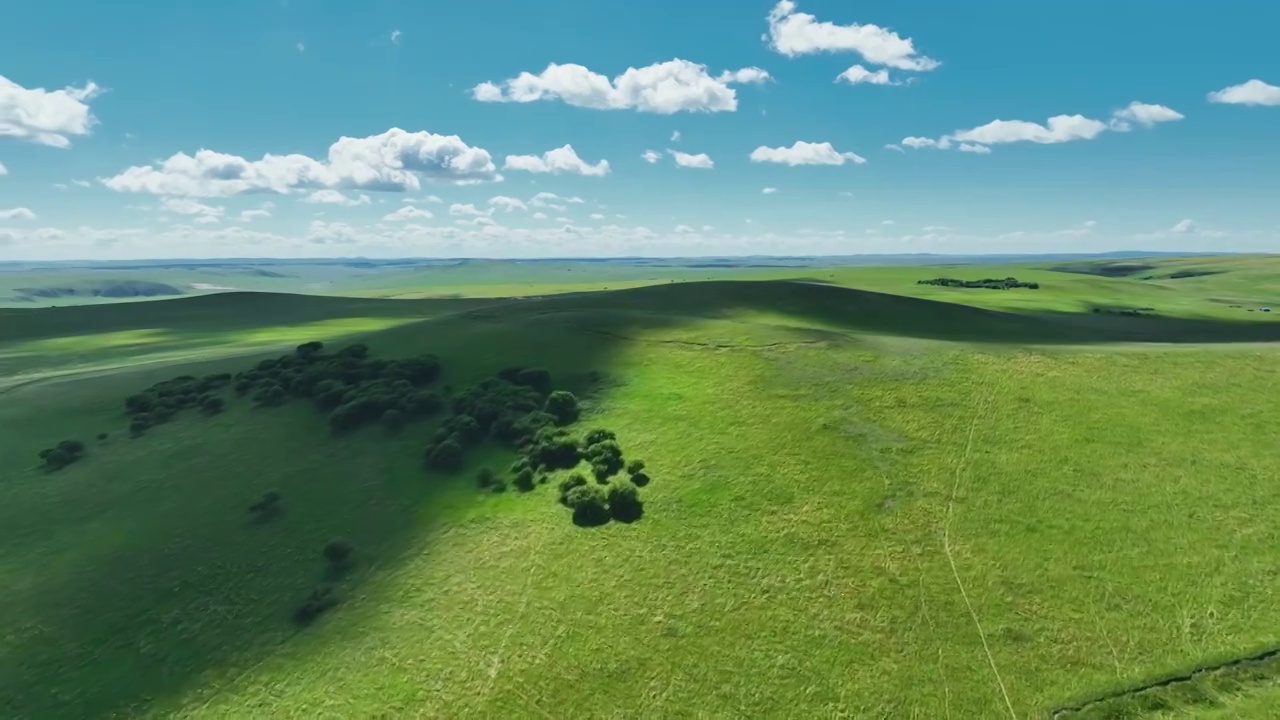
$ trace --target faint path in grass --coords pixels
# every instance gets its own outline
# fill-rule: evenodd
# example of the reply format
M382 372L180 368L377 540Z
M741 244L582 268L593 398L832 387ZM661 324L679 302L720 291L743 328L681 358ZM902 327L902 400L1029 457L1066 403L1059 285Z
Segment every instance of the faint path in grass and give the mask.
M973 445L973 440L979 421L983 420L995 391L989 388L982 395L971 419L964 449L956 465L955 478L950 498L948 502L944 526L943 541L944 551L954 578L965 604L979 634L985 654L1011 718L1017 720L1017 714L1013 707L1005 685L993 656L984 630L958 571L951 544L951 522L954 516L954 505L962 483L967 478L967 470Z

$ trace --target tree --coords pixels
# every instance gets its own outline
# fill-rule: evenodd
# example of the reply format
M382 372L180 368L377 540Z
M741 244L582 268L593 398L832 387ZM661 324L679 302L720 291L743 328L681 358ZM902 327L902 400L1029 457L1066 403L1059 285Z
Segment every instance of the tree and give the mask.
M202 410L209 415L214 415L222 412L225 407L225 402L221 397L213 396L205 399L201 406Z
M322 553L325 559L333 566L342 566L348 561L354 549L350 543L342 539L334 539L324 546Z
M125 401L126 408L128 413L134 415L147 412L152 408L154 401L150 395L144 394L136 394L128 397Z
M576 421L580 414L580 410L577 397L567 391L561 390L553 392L548 396L544 408L547 413L555 417L556 421L559 425L567 425Z
M296 351L297 356L311 357L320 353L323 348L323 343L319 341L311 341L297 346Z
M637 488L631 482L616 480L609 485L606 496L610 514L613 518L622 522L633 522L641 517L643 513L643 505L640 500Z
M568 496L576 488L589 485L587 478L580 473L573 473L561 482L559 486L560 498L560 502L569 507L569 501Z
M405 423L404 415L399 411L395 409L388 409L382 415L380 420L382 424L387 431L393 433L400 431L403 427Z
M54 448L49 451L43 458L47 468L53 470L60 470L69 464L74 460L67 453L60 449Z
M478 487L482 489L489 489L497 480L496 475L492 469L486 466L481 468L477 473L476 478Z
M464 454L462 446L454 439L447 439L428 449L427 456L427 463L430 467L446 471L455 471L461 467Z
M533 470L526 467L515 475L513 483L517 489L523 492L529 492L535 487L535 476Z
M74 460L79 458L84 452L86 448L84 443L78 440L71 439L58 442L57 448L65 453Z
M526 368L517 372L515 376L515 384L530 387L543 394L550 393L552 386L552 378L550 372L544 369L530 368Z
M369 350L368 345L361 343L357 343L345 347L336 354L344 358L363 359L368 356Z
M634 476L643 472L646 466L645 462L640 459L634 459L626 464L626 470L629 475Z
M610 515L607 505L607 497L603 488L598 485L586 484L574 488L566 494L565 504L573 510L573 522L580 526L597 526L608 522Z

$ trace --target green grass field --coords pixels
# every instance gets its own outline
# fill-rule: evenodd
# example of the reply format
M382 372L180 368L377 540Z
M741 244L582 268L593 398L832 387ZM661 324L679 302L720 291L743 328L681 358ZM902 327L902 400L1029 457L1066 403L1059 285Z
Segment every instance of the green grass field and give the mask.
M1224 670L1143 692L1152 681L1266 650L1280 643L1275 512L1280 499L1280 312L1280 259L1232 257L1160 260L1120 278L1031 266L766 269L712 276L584 280L468 275L447 292L397 282L359 291L418 300L241 293L79 307L0 309L0 667L0 718L709 717L1039 718L1266 718L1280 695L1271 663ZM422 469L430 420L391 437L374 427L332 438L324 416L302 399L269 409L236 399L216 417L185 416L131 440L122 399L174 375L235 372L311 339L366 342L377 356L439 355L446 384L458 390L511 365L542 366L584 400L582 428L607 427L651 472L640 522L577 528L549 487L494 495L476 489L475 467L510 463L511 451L487 444L455 476ZM340 605L302 630L288 615L325 573L320 548L334 536L355 543L358 562L339 582ZM1042 283L1039 290L958 289L916 284L917 279L1008 277ZM86 458L56 473L40 469L37 451L67 437L87 441ZM244 508L271 487L282 492L286 513L271 524L249 524ZM1183 269L1218 274L1169 278Z

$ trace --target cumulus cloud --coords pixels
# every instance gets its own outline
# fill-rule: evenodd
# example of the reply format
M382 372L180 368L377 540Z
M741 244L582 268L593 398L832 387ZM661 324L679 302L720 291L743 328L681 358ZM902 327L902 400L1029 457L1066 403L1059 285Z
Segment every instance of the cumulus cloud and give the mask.
M672 142L679 142L681 138L681 133L677 130L672 133L670 140Z
M1169 231L1175 234L1188 234L1196 232L1198 228L1196 223L1190 219L1183 219L1172 227Z
M696 232L695 229L688 225L681 224L674 227L673 232L680 234L687 234Z
M852 66L837 76L836 82L844 81L853 84L895 85L902 84L892 80L887 69L871 71L859 64Z
M434 218L434 214L427 210L408 205L400 208L394 212L383 216L382 220L388 222L405 222L413 220L426 219Z
M1113 113L1108 123L1078 114L1052 116L1043 124L1028 121L998 119L977 127L957 131L937 139L925 137L906 137L900 145L917 149L930 148L945 150L955 147L963 152L989 154L991 145L1025 142L1040 144L1055 144L1094 139L1108 130L1123 132L1131 130L1133 122L1146 127L1183 119L1184 115L1165 106L1135 101Z
M762 194L766 195L771 194L778 192L778 189L774 187L766 187L762 189Z
M303 199L303 202L318 204L330 204L348 206L366 205L371 204L371 199L368 195L362 194L355 198L351 198L338 191L329 189L315 191Z
M393 128L381 134L362 138L343 137L331 145L324 162L304 155L266 155L257 161L201 148L193 155L178 153L156 165L130 167L118 175L100 180L106 187L117 191L193 197L212 197L256 193L287 193L292 191L342 188L381 191L404 191L420 189L420 179L447 184L465 184L500 180L490 154L484 149L467 145L461 138Z
M904 152L901 146L893 143L890 143L883 146L885 150L890 150L898 152Z
M841 25L819 20L811 14L797 12L797 4L792 0L780 0L767 17L768 30L763 38L774 51L789 57L826 52L854 52L870 63L909 71L930 71L941 65L938 61L918 53L911 39L902 37L892 31L873 24L857 24Z
M41 88L26 88L0 75L0 138L8 137L60 148L69 146L71 137L88 135L97 121L87 103L100 94L102 89L91 81L80 87L71 86L52 91Z
M531 218L537 220L545 220L549 217L544 213L540 211L532 213Z
M273 202L267 201L262 204L260 208L242 211L238 217L238 221L243 223L250 222L256 219L270 217L275 206Z
M681 167L701 169L709 169L714 167L714 162L706 153L691 154L669 149L668 151L672 156L677 166Z
M599 213L594 213L589 216L591 220L600 220L604 219L604 215Z
M455 203L450 206L449 211L450 215L487 216L493 213L493 208L482 210L478 209L474 204L466 203L468 204Z
M472 98L482 102L511 102L524 103L545 100L559 100L576 107L604 110L632 110L662 114L681 112L712 112L735 111L737 107L736 90L730 84L758 83L768 78L768 73L756 67L724 72L716 78L709 75L705 65L678 58L640 68L629 68L612 80L581 65L551 63L539 74L524 72L499 84L491 82L480 83L471 90Z
M489 199L488 203L492 206L503 209L509 212L513 210L528 210L527 205L521 200L517 198L506 196L496 196Z
M749 157L752 162L772 162L791 166L806 165L842 165L848 162L862 164L868 161L852 152L837 152L830 142L815 143L797 141L790 147L779 147L773 148L761 146L752 151Z
M1210 103L1233 104L1251 106L1280 106L1280 87L1274 86L1255 78L1240 84L1209 93L1207 98Z
M193 216L193 221L200 223L210 223L217 222L224 214L226 210L222 207L212 206L187 198L164 198L160 207L165 211L183 215Z
M661 153L651 149L645 151L641 156L644 160L652 164L657 162L662 157Z
M1163 122L1170 122L1184 119L1185 116L1172 109L1165 106L1134 101L1130 105L1113 113L1112 129L1126 131L1130 129L1129 122L1135 122L1146 127Z
M23 207L18 207L9 209L0 209L0 220L34 220L38 217L34 212L27 208Z
M607 159L594 164L587 163L579 157L571 145L566 145L546 152L541 155L507 155L503 169L524 171L536 173L566 174L577 174L587 176L603 176L611 172Z

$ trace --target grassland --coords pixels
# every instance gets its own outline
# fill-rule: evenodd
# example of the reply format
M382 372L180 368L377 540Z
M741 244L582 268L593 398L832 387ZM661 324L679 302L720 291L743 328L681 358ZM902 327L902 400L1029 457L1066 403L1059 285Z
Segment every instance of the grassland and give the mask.
M512 294L539 299L374 300L235 293L144 303L0 312L0 581L1 585L0 717L207 717L1043 717L1064 706L1086 705L1071 717L1260 717L1277 695L1271 670L1173 685L1141 701L1086 702L1166 675L1263 650L1277 643L1274 508L1280 500L1278 317L1246 309L1280 301L1271 258L1161 261L1138 277L1111 277L1027 267L770 269L795 280L664 283L618 291L557 295L531 281ZM492 496L476 490L469 471L451 477L421 469L427 425L391 438L373 430L331 439L322 416L302 402L264 410L237 402L215 418L188 417L129 440L121 399L172 375L238 370L303 340L360 338L380 356L439 355L447 383L459 388L513 364L541 366L584 395L586 426L608 426L652 471L643 521L586 529L568 524L551 488ZM353 540L361 560L341 584L342 605L301 632L287 616L323 572L318 549L335 535ZM92 439L86 459L54 474L38 469L35 451L65 437ZM918 286L915 280L943 275L968 278L1016 276L1042 288L999 291ZM248 525L244 507L269 487L282 492L288 512L271 525ZM1088 312L1093 307L1155 307L1149 318ZM1215 275L1168 279L1183 264L1224 270ZM506 463L495 445L475 462Z

